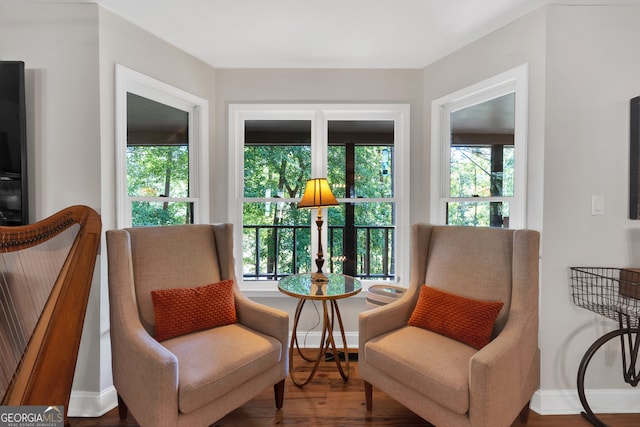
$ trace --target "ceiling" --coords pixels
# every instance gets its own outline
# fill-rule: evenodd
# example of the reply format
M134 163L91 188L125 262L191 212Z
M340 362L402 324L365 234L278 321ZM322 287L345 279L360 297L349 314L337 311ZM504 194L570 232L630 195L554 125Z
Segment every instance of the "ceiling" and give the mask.
M95 3L209 64L217 68L317 68L420 69L487 34L547 4L640 4L639 0L259 0L27 0L33 2ZM497 121L496 117L505 117L513 122L513 104L495 101L453 116L453 128L462 133L512 133L512 125ZM142 125L143 121L135 114L144 110L132 100L130 122ZM145 113L157 127L160 120L167 127L171 121L166 114L161 115Z
M96 3L215 67L222 68L398 68L409 69L422 68L481 37L546 4L554 3L567 4L639 4L640 0L355 0L75 0L31 0L37 2Z

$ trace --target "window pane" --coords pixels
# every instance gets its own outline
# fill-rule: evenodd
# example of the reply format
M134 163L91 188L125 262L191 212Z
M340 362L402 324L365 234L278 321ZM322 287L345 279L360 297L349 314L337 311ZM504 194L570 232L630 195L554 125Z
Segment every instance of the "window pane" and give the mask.
M129 196L152 197L189 197L189 155L187 146L141 146L127 146L127 183Z
M396 122L391 120L328 121L327 133L315 132L317 146L311 146L312 120L244 120L243 173L243 272L245 280L274 280L289 274L314 271L317 248L310 245L317 233L314 210L297 209L297 202L302 196L307 180L312 177L311 170L326 170L329 184L336 198L360 201L394 197L394 139ZM327 232L327 241L322 243L326 271L368 278L393 279L395 270L393 257L394 249L395 205L391 199L389 203L354 203L327 208L323 230ZM317 151L322 147L328 147L324 154ZM281 199L290 199L285 204Z
M450 172L450 197L490 197L490 150L486 147L451 147Z
M447 224L454 225L497 227L509 228L509 202L492 202L484 201L482 202L451 202L447 203Z
M374 198L393 197L393 179L392 160L393 146L356 146L355 151L355 197Z
M347 194L346 183L346 170L345 145L330 145L328 148L328 174L327 179L333 193L336 198L344 198L351 197Z
M511 146L503 146L503 171L502 192L501 196L508 197L515 197L514 188L515 164L515 148L512 144Z
M311 267L310 250L311 233L309 209L296 209L296 203L284 203L269 202L265 203L244 203L243 208L244 225L243 230L243 274L246 280L274 279L296 273L309 272Z
M150 197L189 197L189 137L188 133L189 113L132 93L127 93L127 187L129 196Z
M391 279L395 276L394 242L395 236L395 203L347 203L334 207L329 208L329 229L327 255L324 257L329 259L330 272L341 273L350 268L346 266L351 263L356 275L362 278ZM352 220L347 219L352 214Z
M245 122L244 169L244 197L275 197L298 198L302 196L306 182L311 176L311 122L306 120L253 120Z
M493 146L452 146L450 161L450 197L479 197L504 196L513 197L514 155L514 146L491 145Z
M328 177L336 196L342 198L374 198L393 197L394 129L394 121L332 121L328 123L329 128Z
M243 252L244 278L250 280L273 280L290 274L310 271L310 209L297 209L297 202L287 203L277 202L278 198L301 198L307 181L311 176L311 122L307 120L246 120L245 125L244 168L244 198L266 198L274 201L260 203L248 202L243 203Z
M297 209L297 202L286 203L284 202L277 202L275 198L273 202L263 202L259 203L253 202L248 202L243 204L244 225L304 225L309 226L311 209Z
M362 199L394 198L394 146L395 122L391 120L382 120L340 121L328 121L328 161L329 181L336 197L351 199L356 203L343 203L338 207L329 209L329 223L330 229L328 254L331 271L357 276L361 278L393 279L395 271L393 255L394 251L395 203L360 203L354 201Z
M192 223L193 213L193 203L189 202L158 202L132 201L132 226L174 225Z
M354 222L356 226L391 226L395 224L395 203L388 202L386 203L354 203Z
M347 258L344 251L344 225L329 225L328 230L328 246L326 249L325 260L325 264L328 265L328 271L334 273L344 273L344 263Z
M451 123L449 197L513 197L514 170L515 93L510 93L451 112Z

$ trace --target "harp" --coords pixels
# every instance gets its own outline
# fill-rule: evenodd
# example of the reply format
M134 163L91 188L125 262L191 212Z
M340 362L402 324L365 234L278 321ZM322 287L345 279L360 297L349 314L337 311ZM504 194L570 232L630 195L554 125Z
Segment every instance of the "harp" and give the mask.
M35 224L10 227L0 227L0 393L2 405L19 406L35 405L42 406L64 406L66 417L87 303L100 239L101 223L99 215L93 210L85 206L71 206Z

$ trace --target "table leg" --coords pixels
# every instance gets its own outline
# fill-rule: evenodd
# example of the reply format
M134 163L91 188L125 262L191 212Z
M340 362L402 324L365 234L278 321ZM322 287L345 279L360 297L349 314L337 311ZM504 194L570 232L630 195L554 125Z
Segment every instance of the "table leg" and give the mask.
M298 387L302 387L310 382L316 374L320 361L326 350L325 342L326 321L327 316L326 312L326 308L323 303L325 321L323 323L323 329L320 346L315 360L304 355L299 346L299 343L297 337L297 329L302 309L307 299L300 299L296 308L293 327L289 353L289 373L293 383ZM299 355L306 361L314 363L314 365L308 377L304 380L300 380L296 378L293 360L293 355L294 349L297 349Z
M346 382L349 378L350 370L350 365L347 342L341 317L336 300L331 300L331 319L329 332L329 342L327 343L327 347L331 346L333 357L339 371L342 377ZM336 348L335 341L333 335L335 321L333 320L337 317L339 327L343 344L343 352L345 360L344 370L340 361L339 354Z
M298 387L302 387L311 381L319 368L319 364L323 356L330 350L340 374L345 381L349 380L350 367L347 343L341 316L336 301L332 300L329 302L331 307L331 317L329 317L329 310L326 300L322 300L323 312L323 323L321 340L317 355L315 359L305 356L299 346L297 335L297 329L301 312L306 300L302 298L298 303L295 313L289 355L289 372L293 383ZM293 361L293 354L295 348L301 357L306 361L313 363L312 370L306 379L302 380L296 377ZM338 351L333 334L336 317L337 319L343 344L343 349L345 360L344 368L340 360Z
M300 348L299 343L297 337L297 327L299 318L303 307L307 299L300 299L297 305L295 313L294 318L293 332L291 342L291 349L290 356L294 348L294 343L298 353L305 361L310 362L315 362L316 359L311 358L305 355Z

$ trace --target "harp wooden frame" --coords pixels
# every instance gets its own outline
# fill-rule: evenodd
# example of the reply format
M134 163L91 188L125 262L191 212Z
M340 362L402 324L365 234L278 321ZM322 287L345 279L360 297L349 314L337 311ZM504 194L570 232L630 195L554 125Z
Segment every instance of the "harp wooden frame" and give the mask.
M11 227L0 227L0 254L28 248L42 244L77 223L80 227L70 248L61 270L57 277L11 382L2 400L2 405L48 405L63 405L65 409L65 421L68 407L86 309L100 240L101 228L100 216L91 208L77 205L69 207L35 224Z

